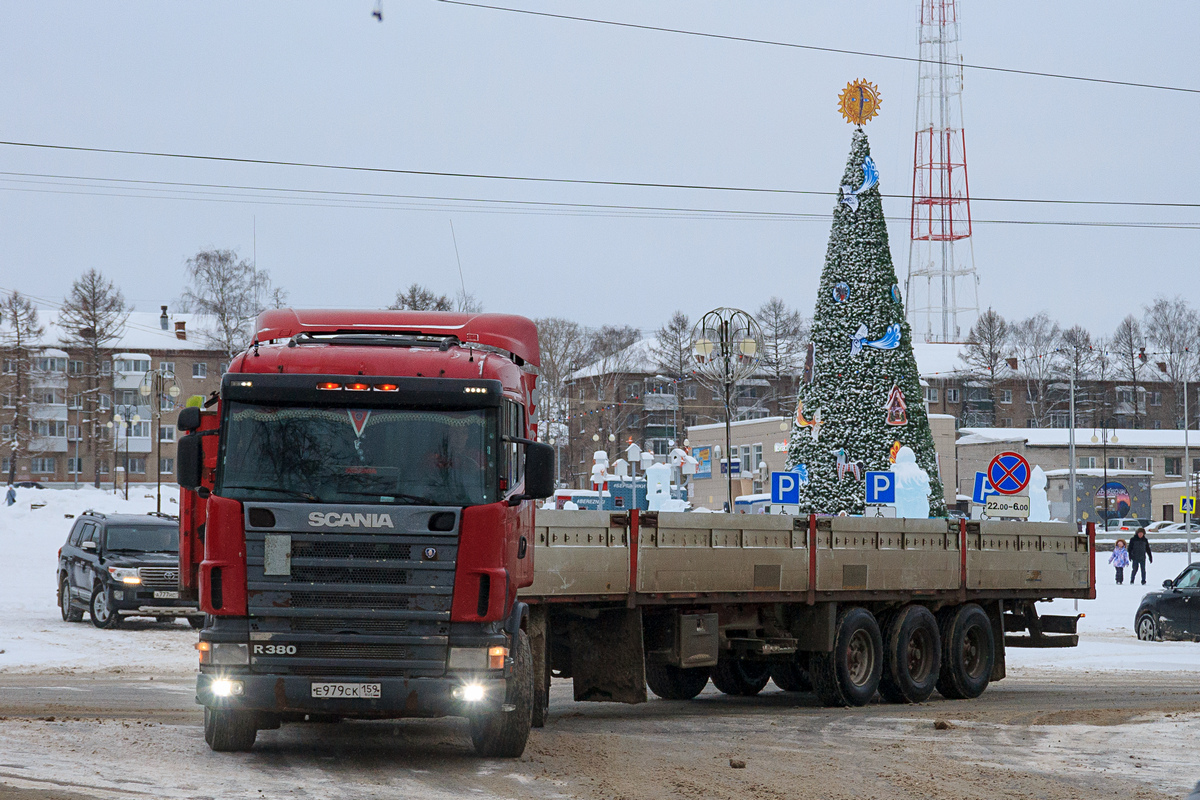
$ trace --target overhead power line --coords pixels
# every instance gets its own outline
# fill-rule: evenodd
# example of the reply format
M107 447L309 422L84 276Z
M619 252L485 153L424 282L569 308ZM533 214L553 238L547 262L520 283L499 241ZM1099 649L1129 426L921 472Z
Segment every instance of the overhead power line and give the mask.
M788 42L634 23L577 16L457 0L438 0L446 4L548 18L581 22L625 28L668 33L746 43L906 62L941 63L968 69L1103 84L1168 91L1200 94L1200 89L1030 70L967 63L931 61L914 57Z
M333 164L197 154L176 153L15 141L0 141L0 146L4 146L78 152L270 166L280 166L350 172L460 178L518 182L717 191L770 194L824 196L837 196L837 191L792 189L711 184L694 184L548 177L422 170ZM991 197L973 197L972 202L1028 203L1033 204L1188 208L1200 208L1200 203ZM70 177L16 172L3 174L49 177ZM910 194L883 194L880 196L909 200ZM228 188L250 188L203 184L195 185ZM319 190L287 189L278 191L315 191ZM535 201L495 201L489 202L520 202L531 203ZM369 193L348 193L363 196L373 196ZM126 179L97 178L93 180L122 180ZM128 182L155 183L151 181L133 181ZM384 194L375 196L397 196Z

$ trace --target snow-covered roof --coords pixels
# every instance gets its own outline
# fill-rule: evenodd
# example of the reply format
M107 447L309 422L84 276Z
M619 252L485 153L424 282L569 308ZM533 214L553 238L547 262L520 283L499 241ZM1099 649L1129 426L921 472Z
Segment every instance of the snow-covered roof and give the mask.
M1144 470L1116 469L1105 470L1101 468L1077 468L1075 472L1076 476L1093 477L1139 477L1152 476L1152 472ZM1070 468L1053 469L1044 472L1047 477L1066 477L1070 475Z
M941 343L913 342L913 350L920 376L925 378L936 377L948 378L960 375L970 370L960 358L958 354L965 349L966 345L962 343Z
M614 367L621 372L629 372L654 373L658 369L654 364L652 348L653 340L649 339L642 339L635 342L624 350L613 356L596 362L571 373L569 380L575 380L588 377L594 377L614 371Z
M205 333L211 321L203 315L168 312L168 323L166 331L161 326L161 311L132 311L126 320L124 333L121 338L108 344L106 350L145 355L149 351L211 351ZM39 321L46 329L40 341L48 354L59 355L66 335L59 322L59 311L41 308L39 312ZM176 322L184 322L187 339L179 339L175 334ZM0 323L0 328L6 328L8 323Z
M1067 447L1069 431L1064 428L969 428L960 428L960 437L956 444L969 444L1020 441L1031 447ZM1155 430L1137 429L1109 429L1109 435L1117 437L1115 442L1110 440L1109 444L1119 447L1183 447L1185 431L1172 429ZM1091 441L1092 435L1099 435L1093 428L1077 429L1075 433L1075 447L1097 447L1102 445ZM1200 434L1190 434L1190 440L1200 444Z
M730 422L731 428L762 423L777 423L790 419L790 417L776 416L769 416L756 419L741 420ZM703 431L720 429L724 430L725 422L719 422L692 426L688 426L687 431Z

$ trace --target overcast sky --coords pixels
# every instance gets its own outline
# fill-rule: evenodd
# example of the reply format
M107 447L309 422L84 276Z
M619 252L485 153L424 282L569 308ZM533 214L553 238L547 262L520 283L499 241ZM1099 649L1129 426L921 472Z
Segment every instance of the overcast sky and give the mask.
M880 116L866 127L885 194L910 191L916 83L915 64L533 17L420 0L383 0L384 22L371 18L374 0L331 3L5 3L0 9L0 140L447 172L836 191L853 131L836 112L836 96L849 79L876 82L884 98ZM460 285L449 221L453 220L466 286L490 310L655 328L677 307L693 316L723 303L753 308L775 293L810 316L829 231L828 217L806 220L623 217L590 213L500 213L479 203L366 209L320 196L305 201L240 191L235 196L158 191L149 199L130 189L83 187L80 181L0 175L0 287L59 301L79 272L94 266L113 278L140 310L155 310L182 292L185 260L202 247L232 248L249 258L257 226L257 260L298 306L379 307L414 280L451 295ZM1195 202L1200 95L968 70L963 94L970 183L973 196ZM1158 294L1195 293L1200 230L1001 225L981 220L1200 221L1198 209L1046 206L978 201L974 248L982 302L1013 318L1045 310L1064 324L1081 323L1103 335ZM1200 88L1200 2L963 2L961 51L965 62ZM829 214L834 198L651 188L579 186L190 161L0 146L0 172L431 196ZM828 2L556 2L510 0L509 5L654 25L916 57L916 0ZM892 249L901 283L908 265L907 201L887 199Z

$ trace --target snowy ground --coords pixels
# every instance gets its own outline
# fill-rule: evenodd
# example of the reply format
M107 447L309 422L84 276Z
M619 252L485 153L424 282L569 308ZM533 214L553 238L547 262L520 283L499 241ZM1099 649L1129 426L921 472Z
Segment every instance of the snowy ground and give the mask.
M155 509L153 489L132 488L129 500L105 491L83 488L76 490L20 490L17 505L0 508L0 546L7 575L0 588L0 673L125 671L169 673L194 669L196 635L183 621L170 625L137 619L115 630L97 630L88 623L63 623L55 602L55 570L57 554L74 520L66 517L90 508L104 512L146 513ZM1098 599L1078 602L1078 610L1087 616L1080 622L1081 646L1067 650L1008 650L1008 666L1016 675L1021 670L1109 670L1200 671L1200 643L1139 642L1133 632L1134 614L1144 593L1159 588L1163 579L1176 577L1187 563L1184 553L1162 553L1150 566L1147 586L1114 585L1113 570L1106 565L1107 554L1098 553ZM1074 601L1067 600L1038 606L1042 613L1074 614ZM175 489L164 489L164 511L175 512Z
M11 507L0 505L0 551L6 574L0 585L0 673L53 672L171 672L194 669L196 633L184 622L163 625L148 619L134 618L117 629L101 630L92 626L86 614L82 623L64 623L56 604L56 556L74 522L73 516L89 508L100 512L143 513L155 510L154 488L131 487L129 500L91 487L75 490L19 489L17 504ZM176 513L175 492L163 487L163 513Z

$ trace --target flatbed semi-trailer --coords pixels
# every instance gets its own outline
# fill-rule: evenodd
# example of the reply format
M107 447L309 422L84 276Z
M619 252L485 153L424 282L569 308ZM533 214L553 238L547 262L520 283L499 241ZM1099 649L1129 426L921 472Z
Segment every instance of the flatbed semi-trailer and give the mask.
M1039 616L1034 603L1042 599L1095 597L1094 528L1079 534L1071 524L883 518L539 510L533 526L536 558L533 584L519 594L530 607L529 629L534 661L535 725L545 723L550 675L573 678L575 700L645 701L647 687L662 698L681 699L697 696L710 679L724 693L754 695L772 678L783 690L814 690L824 705L862 705L879 693L890 702L923 702L936 690L948 698L973 698L1005 674L1005 647L1067 647L1077 645L1076 616Z

